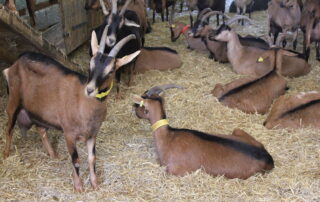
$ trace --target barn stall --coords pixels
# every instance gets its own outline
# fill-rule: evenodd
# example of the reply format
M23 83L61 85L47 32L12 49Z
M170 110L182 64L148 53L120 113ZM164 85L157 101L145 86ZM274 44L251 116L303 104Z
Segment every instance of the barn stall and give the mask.
M153 25L153 33L146 35L146 46L167 46L178 51L183 61L183 65L179 69L163 72L155 70L136 75L131 86L127 86L125 80L120 84L121 99L117 101L115 88L107 99L107 117L101 128L97 138L97 172L99 179L99 190L92 190L89 179L86 148L84 144L79 142L78 149L81 160L80 173L85 185L85 193L75 193L73 189L70 158L66 148L66 143L60 131L49 131L49 137L59 155L59 159L50 159L43 148L40 137L36 134L36 130L31 130L27 137L22 137L16 127L10 157L4 160L1 152L0 160L0 199L6 201L147 201L287 201L320 201L320 138L318 129L308 128L293 130L276 129L268 130L262 125L268 115L246 114L238 110L225 107L210 93L217 83L226 83L242 76L232 72L230 64L220 64L208 59L207 55L194 52L187 49L182 38L173 44L170 40L170 33L166 23L158 22ZM209 133L230 134L234 128L241 128L265 145L275 161L275 168L264 175L258 174L246 180L232 179L227 179L222 176L212 177L200 170L182 177L177 177L166 174L165 169L158 164L152 137L150 125L147 121L138 119L134 114L132 108L132 97L135 93L139 95L152 86L174 82L186 88L168 90L164 95L166 113L171 126L181 128L187 128L201 130ZM292 79L287 78L289 88L287 95L295 94L302 91L320 90L319 83L320 64L312 54L310 62L312 69L308 75ZM256 24L244 27L233 25L234 30L242 34L250 34L258 36L265 34L267 29L267 16L265 11L253 13L253 18ZM86 72L89 65L88 44L85 44L69 55L69 60L76 64L76 71ZM1 97L0 109L1 113L0 121L3 135L7 117L5 111L7 96L4 92ZM1 135L0 140L0 151L4 148L5 137ZM188 23L188 17L180 17L178 19ZM299 48L301 52L301 38L299 38Z

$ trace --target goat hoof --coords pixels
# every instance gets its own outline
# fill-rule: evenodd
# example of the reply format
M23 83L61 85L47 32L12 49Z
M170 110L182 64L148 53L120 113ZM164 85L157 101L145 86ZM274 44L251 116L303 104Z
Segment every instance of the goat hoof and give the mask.
M82 182L81 181L80 179L79 181L75 182L77 181L74 182L74 187L75 191L80 193L84 191Z
M3 158L5 159L9 157L10 152L6 151L4 151L3 154Z
M98 185L96 177L95 177L90 180L92 188L96 190L98 189Z

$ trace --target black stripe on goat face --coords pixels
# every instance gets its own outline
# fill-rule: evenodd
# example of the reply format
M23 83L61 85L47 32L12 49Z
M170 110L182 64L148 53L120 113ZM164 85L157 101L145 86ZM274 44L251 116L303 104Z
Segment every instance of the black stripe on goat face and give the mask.
M228 41L229 34L228 34L231 30L231 28L227 25L224 24L222 25L217 29L215 39L221 41Z
M109 47L113 47L116 43L117 37L116 39L118 31L121 26L122 18L119 14L110 14L108 18L108 23L109 27L108 29L106 41L106 45Z
M90 63L89 76L85 90L85 93L87 96L94 97L99 93L104 92L108 89L112 82L115 70L115 58L104 55L99 52L91 59Z
M203 29L205 25L208 25L207 19L206 21L197 20L194 24L191 30L193 34L194 37L196 38L200 37L200 33L202 29Z

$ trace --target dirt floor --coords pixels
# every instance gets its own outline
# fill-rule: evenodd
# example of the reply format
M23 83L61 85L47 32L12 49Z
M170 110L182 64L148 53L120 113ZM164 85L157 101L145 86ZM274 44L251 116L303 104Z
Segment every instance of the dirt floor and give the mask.
M129 87L123 82L121 88L123 99L118 102L115 98L115 88L108 98L107 106L108 112L106 119L102 126L97 138L97 171L100 185L98 190L92 190L89 180L86 148L83 143L78 143L78 151L82 161L80 173L85 184L85 193L74 193L71 173L72 167L70 158L66 149L65 141L60 131L50 131L49 136L59 154L59 159L50 159L42 147L41 140L34 130L29 131L28 137L22 137L16 128L10 157L4 161L1 152L0 157L0 201L320 201L320 140L319 129L306 128L293 131L285 130L268 130L262 125L267 115L247 114L235 109L228 108L219 103L216 98L211 95L211 91L218 82L224 84L242 76L233 73L229 64L220 64L208 59L207 55L197 53L186 49L183 38L174 43L170 42L168 24L157 21L153 28L153 32L146 37L147 46L166 46L176 49L184 62L181 68L167 72L151 71L135 77L133 85ZM209 176L200 170L183 177L177 177L165 174L165 168L159 166L157 162L150 125L147 121L138 119L133 113L131 99L133 94L141 94L152 86L167 83L174 83L184 86L184 90L172 89L164 93L166 113L172 127L195 129L210 133L230 134L234 128L241 128L263 143L275 160L275 168L269 173L255 175L246 180L232 179L227 179L222 176L216 177ZM293 79L287 79L289 88L286 94L293 94L303 91L320 90L320 62L314 60L314 49L310 61L312 70L308 75ZM254 25L243 27L235 25L235 29L240 32L259 36L266 33L266 12L253 13ZM82 66L81 72L87 72L89 59L88 52L88 46L83 46L72 55L73 60ZM5 109L7 96L2 96L0 102L0 122L3 134L6 120ZM0 138L0 150L3 150L5 139L3 135Z

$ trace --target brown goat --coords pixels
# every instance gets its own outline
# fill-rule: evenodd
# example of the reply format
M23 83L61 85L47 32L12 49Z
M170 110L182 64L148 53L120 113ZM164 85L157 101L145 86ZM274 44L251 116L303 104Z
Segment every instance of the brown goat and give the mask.
M228 47L228 58L231 64L234 71L240 74L255 76L259 76L263 75L271 70L269 65L265 63L257 63L257 58L267 50L249 46L243 46L240 42L240 38L230 27L226 25L222 25L217 31L216 36L213 38L217 40L228 42L227 49ZM281 69L280 73L284 76L295 77L301 76L306 74L310 71L310 67L303 55L293 52L290 57L284 56L281 65Z
M303 92L296 95L288 96L282 96L278 99L274 103L270 113L267 118L264 124L268 129L275 128L288 128L295 129L303 127L310 127L320 128L319 117L320 119L320 113L319 109L320 105L320 93L315 91L310 92Z
M269 35L275 36L274 37L274 42L276 41L279 33L283 33L292 32L294 33L294 37L293 48L296 50L298 29L300 25L301 15L301 10L300 3L302 3L298 0L271 0L268 4L268 11L269 19L268 23L269 27ZM285 40L284 42L284 48L285 46Z
M166 166L167 172L173 175L182 176L186 174L197 170L202 169L209 174L214 176L223 175L228 178L235 178L246 179L259 172L264 172L270 170L274 167L274 163L272 157L265 149L261 143L257 141L251 136L244 131L236 128L231 135L214 135L208 134L198 131L186 129L179 129L170 127L167 121L162 99L158 94L164 89L169 88L167 86L153 88L146 92L142 97L138 96L134 98L136 115L140 118L149 120L152 126L155 143L156 151L160 161L160 166Z
M6 141L4 151L4 158L9 157L14 126L17 119L19 123L19 126L26 131L33 125L37 126L44 144L50 155L54 158L55 154L48 140L46 131L51 128L62 130L73 165L73 175L74 187L76 191L82 191L83 187L79 172L80 167L78 153L76 147L76 141L81 140L85 142L87 146L90 175L90 181L93 188L97 188L97 180L95 168L95 152L96 136L102 123L105 119L106 113L106 98L111 89L115 70L121 66L126 64L136 57L139 52L120 59L115 58L120 49L130 40L134 39L135 35L130 35L119 42L112 50L108 56L103 55L106 38L106 28L99 47L92 42L94 56L90 60L89 79L84 76L65 67L48 57L37 53L28 53L24 54L10 67L3 71L9 87L9 94L7 108L8 119L6 131Z
M191 30L190 26L182 22L176 22L175 24L171 24L170 27L171 37L171 41L174 42L179 38L182 33L184 35L187 46L188 49L194 50L198 52L204 53L208 53L208 51L205 44L204 43L201 39L202 38L195 38L193 37L189 34L190 28Z
M316 57L320 62L320 0L309 0L304 3L301 19L301 29L304 33L304 43L303 41L304 48L304 52L306 55L306 59L308 60L309 59L310 51L310 44L313 42L317 43L316 44Z
M263 53L259 58L257 62L260 63L264 63L270 66L274 70L260 77L256 78L248 77L250 78L241 78L231 82L225 85L217 84L212 92L215 97L217 97L220 102L225 105L232 108L236 108L247 113L256 113L265 114L268 110L274 99L285 93L286 87L286 80L282 76L277 73L281 68L281 55L293 55L291 52L280 50L271 49Z
M178 68L183 64L179 55L175 50L165 47L143 47L140 53L135 62L134 66L134 72L141 73L143 73L149 70L158 70L163 71Z

